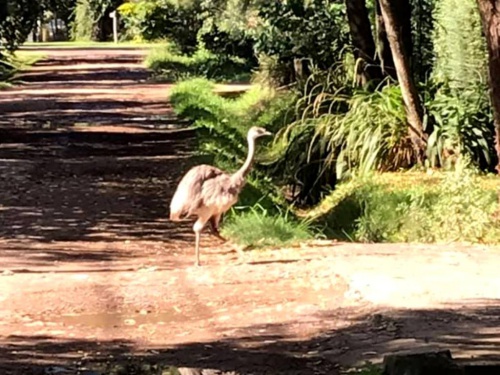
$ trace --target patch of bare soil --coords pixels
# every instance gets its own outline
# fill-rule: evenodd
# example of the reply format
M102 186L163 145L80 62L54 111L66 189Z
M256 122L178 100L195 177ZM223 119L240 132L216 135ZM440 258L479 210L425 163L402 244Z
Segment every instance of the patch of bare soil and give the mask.
M465 245L341 244L318 240L292 248L248 252L242 263L229 244L223 244L207 235L202 238L202 268L193 267L194 255L191 223L173 223L168 220L168 205L178 180L192 163L193 133L173 116L166 100L169 86L147 83L147 72L141 66L138 51L102 50L82 51L57 50L23 76L23 83L12 90L0 92L0 244L0 374L44 373L54 364L70 369L106 362L125 362L131 353L147 362L214 369L241 374L335 374L342 367L380 359L383 354L408 347L445 346L463 360L495 360L499 354L500 253L497 248Z

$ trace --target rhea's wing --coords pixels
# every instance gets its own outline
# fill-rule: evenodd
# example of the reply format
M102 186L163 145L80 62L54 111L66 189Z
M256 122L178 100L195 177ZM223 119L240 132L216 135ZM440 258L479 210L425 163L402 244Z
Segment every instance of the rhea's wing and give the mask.
M204 183L224 174L226 173L215 167L207 165L201 165L191 168L181 180L172 199L170 207L170 218L173 220L179 219L185 215L189 216L203 203L202 190Z
M202 192L201 190L202 204L205 206L214 208L218 213L223 213L237 201L240 190L239 185L233 183L230 176L225 173L218 175L213 178L206 181L202 184Z

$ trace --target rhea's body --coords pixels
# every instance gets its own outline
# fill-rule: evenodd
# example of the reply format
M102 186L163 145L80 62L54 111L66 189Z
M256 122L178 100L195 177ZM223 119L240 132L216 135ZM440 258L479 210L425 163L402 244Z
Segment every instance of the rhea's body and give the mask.
M214 234L220 238L219 225L222 215L230 209L238 200L239 195L245 183L245 179L251 167L255 152L255 140L259 137L272 134L262 128L252 127L249 131L247 137L249 147L247 159L241 168L233 174L229 174L215 167L208 165L199 165L191 168L181 180L172 199L170 207L170 219L176 221L193 216L199 217L193 227L196 237L196 265L199 265L199 248L200 234L206 223L210 222Z

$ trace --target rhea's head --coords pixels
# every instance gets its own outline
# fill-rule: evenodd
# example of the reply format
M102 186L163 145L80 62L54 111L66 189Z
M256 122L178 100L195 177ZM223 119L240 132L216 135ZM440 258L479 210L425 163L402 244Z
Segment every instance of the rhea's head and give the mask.
M266 136L272 136L273 134L262 127L261 127L254 126L249 129L247 137L249 141L253 141L261 137Z

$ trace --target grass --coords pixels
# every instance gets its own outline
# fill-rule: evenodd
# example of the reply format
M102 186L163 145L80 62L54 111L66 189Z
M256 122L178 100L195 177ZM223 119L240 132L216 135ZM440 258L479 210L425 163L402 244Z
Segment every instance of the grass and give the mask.
M263 108L259 108L259 104L273 96L273 91L260 86L253 86L236 98L225 98L218 93L215 82L202 78L194 78L179 83L171 90L170 100L177 115L190 120L194 122L194 126L203 131L204 142L203 151L221 157L221 153L226 153L229 160L237 156L237 163L240 163L246 154L246 133L251 126L257 125L258 121L254 118L256 113L263 112Z
M223 234L237 243L242 245L254 247L280 246L297 243L301 241L313 238L313 228L307 220L299 220L295 218L289 213L272 213L261 206L256 204L248 210L238 214L238 208L236 208L223 228ZM239 209L246 209L246 207L242 207Z
M12 81L18 71L26 69L30 66L34 64L44 58L44 55L39 53L34 53L30 51L17 51L12 55L8 55L4 62L0 66L0 90L12 87Z
M202 77L216 80L220 82L248 82L250 79L250 69L244 60L237 58L226 56L219 56L203 49L199 49L192 55L185 55L181 54L170 44L164 44L151 50L145 60L146 66L152 70L158 80L171 82L175 82L195 77Z
M296 211L292 214L279 209L273 211L260 207L258 203L252 206L234 209L224 228L224 233L237 243L249 246L280 246L312 238L321 232L328 237L343 240L361 242L373 242L446 243L450 242L496 244L500 243L500 222L498 218L500 182L496 176L481 174L471 169L459 165L456 170L450 171L376 173L355 178L341 184L317 206L309 210Z
M358 90L353 93L341 93L344 88L332 93L338 84L335 79L326 82L325 87L318 85L308 89L309 93L300 99L302 113L298 120L287 127L281 134L285 142L290 138L290 134L303 132L311 134L309 141L306 145L308 158L306 165L320 163L324 171L335 170L337 177L341 178L354 169L368 171L376 169L391 170L411 166L414 159L412 144L407 138L408 133L403 102L399 86L388 85L375 92ZM317 148L321 148L319 155L313 157ZM293 137L291 139L303 139Z
M496 177L481 174L462 165L458 165L456 169L451 171L434 171L430 173L415 172L379 173L356 178L341 184L317 206L308 211L301 211L300 216L325 225L327 235L344 240L351 240L363 242L414 242L429 243L452 242L479 243L500 243L500 228L497 216L500 183Z
M45 58L45 54L35 51L18 50L14 53L13 62L14 66L18 69L24 69L28 67L33 65L39 61Z

